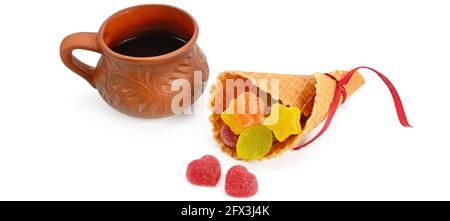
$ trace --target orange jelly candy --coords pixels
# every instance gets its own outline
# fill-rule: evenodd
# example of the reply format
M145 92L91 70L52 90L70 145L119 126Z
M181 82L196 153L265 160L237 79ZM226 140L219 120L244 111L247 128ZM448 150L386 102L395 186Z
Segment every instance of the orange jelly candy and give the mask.
M233 101L232 105L234 108L234 116L237 123L243 127L246 128L260 123L264 117L264 103L261 98L250 92L246 92L241 94Z
M243 130L251 126L260 124L264 117L265 104L264 104L263 100L251 92L246 92L239 94L237 98L233 99L226 110L221 114L221 118L230 128L235 134L242 134Z

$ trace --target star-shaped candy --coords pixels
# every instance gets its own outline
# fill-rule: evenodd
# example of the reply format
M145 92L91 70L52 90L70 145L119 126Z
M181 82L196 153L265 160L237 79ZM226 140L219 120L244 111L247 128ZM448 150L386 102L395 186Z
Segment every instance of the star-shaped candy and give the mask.
M288 107L282 104L277 103L272 105L271 112L269 116L263 121L263 125L269 128L274 134L277 140L281 142L286 140L290 135L300 134L301 130L300 119L301 112L299 108L295 107Z

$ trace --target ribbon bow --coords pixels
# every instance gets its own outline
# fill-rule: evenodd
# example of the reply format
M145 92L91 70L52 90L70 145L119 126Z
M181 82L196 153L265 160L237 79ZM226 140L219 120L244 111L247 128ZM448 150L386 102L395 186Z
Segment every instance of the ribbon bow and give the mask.
M355 72L360 69L367 69L372 71L378 75L383 81L387 86L391 93L393 99L397 114L399 120L402 126L407 127L412 127L408 122L400 97L397 91L393 85L388 79L388 78L375 69L366 66L362 66L353 69L346 73L341 80L336 79L333 75L327 73L325 75L336 81L336 87L334 95L327 118L325 122L323 127L318 134L315 135L312 139L305 143L292 149L294 150L298 150L305 147L313 142L318 138L326 131L329 126L334 115L339 105L339 102L342 96L342 103L346 102L347 94L346 90L344 86L348 83Z

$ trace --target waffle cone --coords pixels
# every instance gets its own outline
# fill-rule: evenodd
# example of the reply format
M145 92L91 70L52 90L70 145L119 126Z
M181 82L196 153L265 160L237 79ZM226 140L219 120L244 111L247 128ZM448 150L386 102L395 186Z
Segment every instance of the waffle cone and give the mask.
M211 87L210 94L209 106L212 111L210 117L210 121L213 126L213 137L219 144L222 150L234 158L239 159L236 153L236 149L225 145L221 138L220 131L224 123L221 119L220 114L226 107L226 93L224 85L227 79L237 79L250 80L252 84L275 99L280 101L284 104L293 107L299 107L302 111L301 121L302 125L302 132L297 135L293 135L283 142L278 142L273 145L271 150L264 158L272 158L280 155L286 151L294 147L298 143L310 132L322 122L327 116L334 94L337 82L322 73L316 73L312 75L293 75L266 73L232 71L228 71L220 74L217 79L217 82ZM364 79L359 73L355 73L349 82L345 86L348 98L357 89L364 84ZM274 90L271 83L272 78L278 80L279 90L277 93L272 93ZM346 71L335 71L330 73L338 79L342 78Z

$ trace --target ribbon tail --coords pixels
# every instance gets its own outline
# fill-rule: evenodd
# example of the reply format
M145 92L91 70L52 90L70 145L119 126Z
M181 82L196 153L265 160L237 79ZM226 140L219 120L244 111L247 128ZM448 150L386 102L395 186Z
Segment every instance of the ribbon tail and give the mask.
M342 78L341 83L345 85L350 79L355 72L360 69L367 69L372 71L376 74L381 78L388 88L392 96L396 110L399 121L402 126L407 127L412 127L409 123L407 119L405 111L400 97L397 91L394 86L390 81L388 78L378 71L370 67L365 66L361 66L353 69L350 71Z

